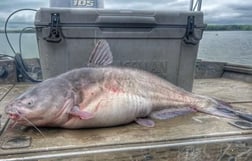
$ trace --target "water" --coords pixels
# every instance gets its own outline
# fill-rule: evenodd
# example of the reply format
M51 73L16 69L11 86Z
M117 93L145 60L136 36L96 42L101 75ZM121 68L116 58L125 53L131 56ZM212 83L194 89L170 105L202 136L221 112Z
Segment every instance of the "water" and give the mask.
M22 53L24 58L34 58L39 57L37 42L36 38L35 33L24 33L22 36L21 42L22 46ZM5 54L9 55L14 56L14 54L8 44L4 33L0 33L0 54ZM9 39L13 46L15 50L15 51L19 53L19 34L17 33L8 33Z
M198 55L198 58L203 60L228 62L229 63L247 65L252 65L252 31L205 31L203 37L202 41L201 39ZM22 41L22 45L23 57L28 58L39 57L37 43L35 34L31 33L23 34ZM5 54L13 55L13 54L8 45L4 34L0 33L0 53ZM19 50L18 46L18 42L19 34L14 33L9 34L11 42L14 44L14 48L18 51Z
M200 59L214 61L218 61L227 62L235 64L251 65L252 67L252 31L206 31L208 32L204 32L203 39L201 40L199 49L198 54L198 58Z

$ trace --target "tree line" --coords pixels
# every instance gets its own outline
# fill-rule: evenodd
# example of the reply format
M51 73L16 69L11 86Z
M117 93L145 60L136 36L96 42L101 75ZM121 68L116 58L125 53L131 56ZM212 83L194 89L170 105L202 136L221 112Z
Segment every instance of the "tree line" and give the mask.
M207 31L239 31L237 30L246 31L252 31L252 25L207 25L206 30ZM18 33L22 30L20 29L12 29L14 30L10 30L7 32L12 33ZM34 30L26 30L28 31L24 31L24 33L33 33L36 31ZM2 33L5 31L2 29L0 29L0 33Z
M252 30L252 25L207 25L207 26L206 30L209 31L232 31L237 30L248 31Z

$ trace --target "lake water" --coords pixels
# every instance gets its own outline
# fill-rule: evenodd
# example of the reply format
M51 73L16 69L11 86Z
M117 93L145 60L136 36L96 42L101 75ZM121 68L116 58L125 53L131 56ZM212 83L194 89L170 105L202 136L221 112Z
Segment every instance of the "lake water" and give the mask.
M199 47L198 56L199 59L214 61L219 61L232 63L237 64L251 65L252 67L252 31L205 31Z
M252 31L205 31L203 37L202 41L201 39L198 55L198 58L203 60L227 62L236 64L251 65L252 67ZM37 57L39 56L37 47L36 38L35 34L29 33L23 34L22 41L22 45L23 57L28 58ZM8 45L4 34L0 33L0 54L6 54L13 55ZM18 45L19 34L11 33L9 36L11 41L14 45L17 52L19 50Z

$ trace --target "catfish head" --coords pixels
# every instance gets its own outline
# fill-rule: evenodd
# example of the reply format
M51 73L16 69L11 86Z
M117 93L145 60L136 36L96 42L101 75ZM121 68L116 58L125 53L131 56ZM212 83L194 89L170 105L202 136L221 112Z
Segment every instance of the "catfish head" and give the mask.
M9 118L15 121L19 124L24 125L33 126L33 124L37 126L49 126L64 127L64 124L68 121L73 117L76 117L83 120L93 118L94 114L89 112L84 109L81 110L78 104L80 97L75 91L72 83L70 83L76 72L82 72L78 70L76 71L73 70L53 78L44 81L27 90L27 91L12 101L5 107L5 111ZM88 66L105 66L111 64L113 60L113 57L108 43L104 40L97 41L97 43L91 54L89 59Z
M73 91L71 85L67 80L62 79L55 77L57 78L52 78L44 81L34 86L9 103L5 108L5 111L9 118L17 122L18 124L30 126L30 122L37 126L57 126L57 124L61 124L67 120L68 115L66 114L69 109L73 107L74 98L73 95Z

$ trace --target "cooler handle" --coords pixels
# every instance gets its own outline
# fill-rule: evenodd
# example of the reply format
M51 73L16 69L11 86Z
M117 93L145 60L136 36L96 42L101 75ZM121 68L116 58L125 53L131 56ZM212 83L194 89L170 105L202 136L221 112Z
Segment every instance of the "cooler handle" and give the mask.
M157 24L154 17L138 16L99 16L96 21L97 23L102 24L130 24L134 25L132 24L137 24L148 25L153 26Z

